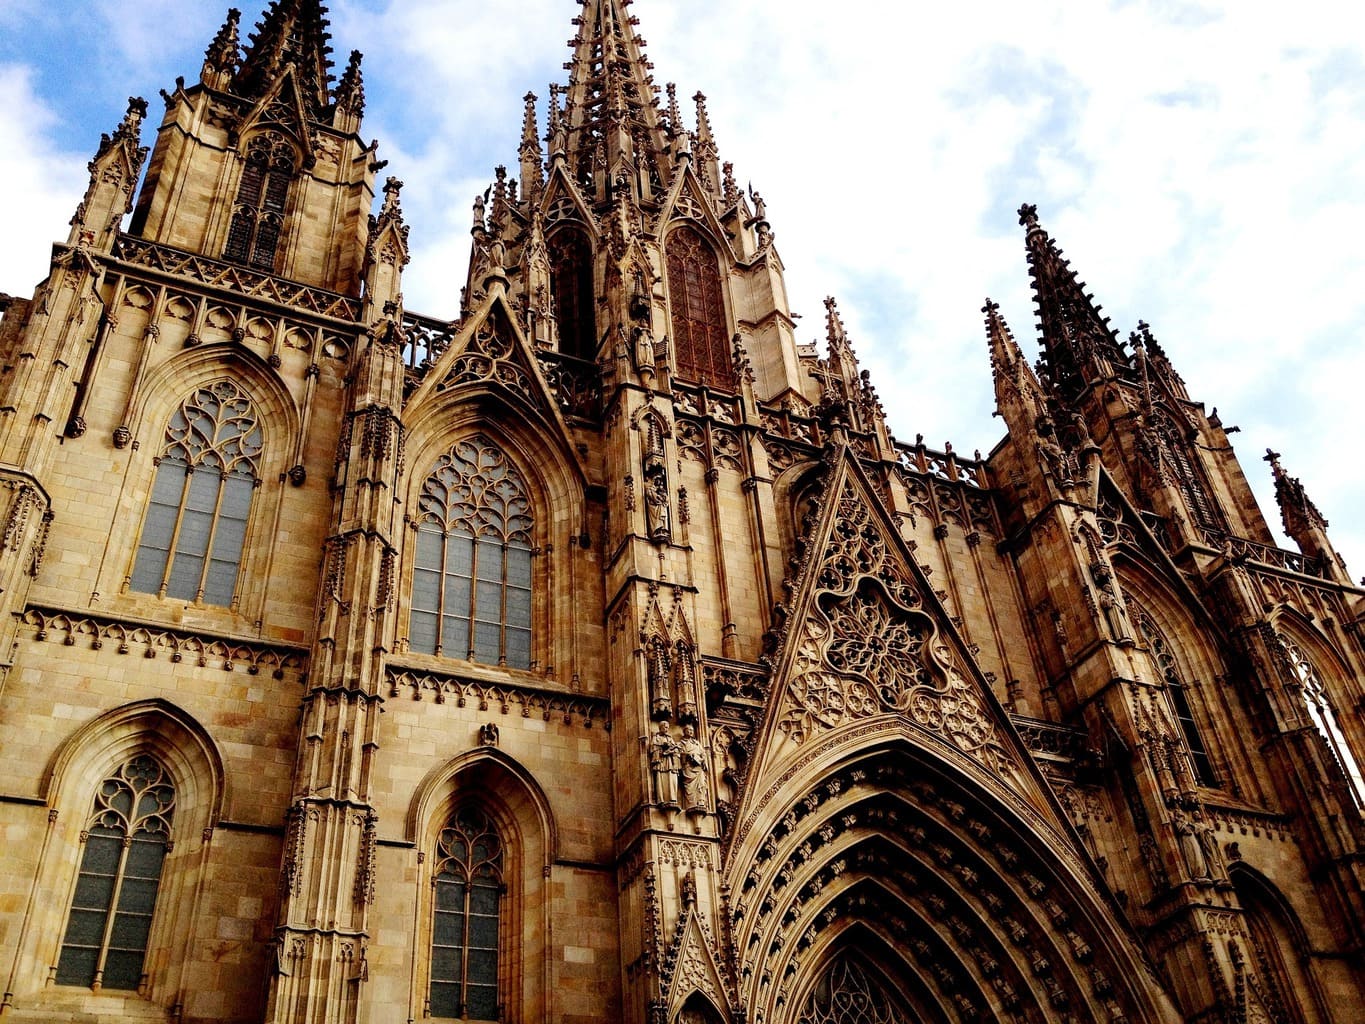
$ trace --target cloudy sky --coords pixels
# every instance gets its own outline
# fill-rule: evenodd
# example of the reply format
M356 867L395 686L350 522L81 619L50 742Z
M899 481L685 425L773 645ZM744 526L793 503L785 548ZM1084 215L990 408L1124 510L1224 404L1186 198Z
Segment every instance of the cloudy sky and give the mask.
M836 295L862 360L871 369L898 436L986 451L999 439L979 307L987 294L1000 302L1020 341L1032 349L1034 316L1016 207L1032 203L1123 335L1146 318L1196 396L1242 430L1233 439L1274 527L1279 526L1262 452L1273 445L1333 524L1332 537L1357 575L1365 571L1365 478L1355 446L1365 429L1365 46L1360 14L1341 0L1301 0L1292 9L1264 0L1033 0L973 0L944 4L859 0L639 0L633 5L660 83L677 81L680 97L704 90L723 156L765 195L805 341L822 335L822 297ZM409 309L451 317L467 262L470 202L499 162L515 166L523 94L563 80L575 0L334 0L330 6L336 59L362 48L369 105L364 129L402 180L415 257L404 279ZM115 126L131 93L155 99L180 74L193 81L227 3L215 0L2 0L0 15L0 170L13 198L0 265L0 291L26 294L45 271L50 242L64 235L99 134ZM253 24L266 0L235 0Z

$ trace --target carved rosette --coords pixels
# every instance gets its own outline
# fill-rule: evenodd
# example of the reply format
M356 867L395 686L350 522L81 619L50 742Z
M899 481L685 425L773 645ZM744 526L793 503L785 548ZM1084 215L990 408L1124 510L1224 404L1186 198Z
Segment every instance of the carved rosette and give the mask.
M883 714L900 714L999 772L1010 772L1014 767L982 695L960 664L959 658L922 606L923 601L900 559L890 550L881 528L856 490L847 484L840 498L838 512L814 581L815 590L809 611L790 642L796 644L778 727L795 744L855 720Z

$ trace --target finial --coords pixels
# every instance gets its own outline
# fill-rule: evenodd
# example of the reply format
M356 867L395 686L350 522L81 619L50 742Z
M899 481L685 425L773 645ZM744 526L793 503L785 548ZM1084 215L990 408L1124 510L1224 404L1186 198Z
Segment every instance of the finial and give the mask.
M833 296L829 296L824 299L824 304L827 311L827 339L831 345L847 342L846 331L838 310L836 300Z
M1038 217L1036 204L1030 204L1026 203L1021 205L1018 212L1020 225L1032 230L1040 227Z
M706 105L706 96L699 90L693 97L696 106L697 122L697 136L703 142L711 141L712 133Z
M670 82L666 84L667 106L667 115L670 132L675 135L683 134L683 125L677 95L677 88L675 83Z
M1268 447L1265 455L1262 460L1270 463L1272 469L1276 476L1280 476L1283 472L1278 460L1282 457L1281 454Z

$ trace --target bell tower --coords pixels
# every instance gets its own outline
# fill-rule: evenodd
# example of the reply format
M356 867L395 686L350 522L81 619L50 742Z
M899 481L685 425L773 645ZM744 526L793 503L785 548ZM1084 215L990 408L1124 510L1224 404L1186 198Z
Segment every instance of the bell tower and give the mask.
M320 0L274 0L242 50L239 11L233 8L207 50L198 82L190 85L178 78L173 92L162 91L165 109L130 229L129 256L137 249L137 239L231 264L250 273L273 275L351 296L358 295L363 267L368 215L375 196L375 174L382 165L358 134L365 106L360 53L354 50L339 80L333 81L327 17Z

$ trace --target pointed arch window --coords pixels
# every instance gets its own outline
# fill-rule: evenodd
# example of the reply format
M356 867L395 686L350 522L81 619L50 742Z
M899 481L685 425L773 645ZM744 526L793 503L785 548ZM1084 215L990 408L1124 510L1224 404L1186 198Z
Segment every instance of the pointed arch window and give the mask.
M1189 691L1171 647L1149 614L1125 594L1125 599L1136 612L1138 625L1162 673L1171 707L1180 729L1198 784L1211 787L1219 784L1212 761L1199 729L1190 698Z
M1365 776L1348 743L1325 687L1313 664L1299 646L1281 636L1285 653L1292 669L1302 688L1302 696L1310 717L1326 743L1331 754L1344 774L1352 797L1358 809L1365 811Z
M1161 414L1157 431L1165 461L1174 479L1197 523L1204 528L1213 529L1217 528L1213 503L1190 456L1187 443L1169 414Z
M259 461L263 447L261 426L251 401L234 381L222 380L195 390L175 411L167 430L129 586L132 590L227 607L233 603L254 491L259 481Z
M411 650L525 669L531 665L531 537L533 525L530 499L523 479L502 450L484 437L462 440L439 459L420 492L409 637Z
M667 244L667 271L676 372L681 379L732 390L735 386L735 375L716 253L695 228L685 224L669 233Z
M56 972L56 984L134 991L140 986L163 863L170 848L172 821L175 809L175 789L164 767L151 756L137 755L121 765L100 784L83 838L81 862Z
M273 271L291 183L295 175L297 155L295 148L284 136L274 132L266 132L257 135L249 141L224 253L224 259L269 271Z
M467 807L454 814L438 836L433 879L433 920L428 1015L476 1021L499 1021L498 974L501 899L504 892L502 839L491 820L480 808Z
M578 359L591 360L596 356L597 340L595 320L592 253L586 234L573 228L557 230L547 241L554 309L558 325L559 346L561 353Z

